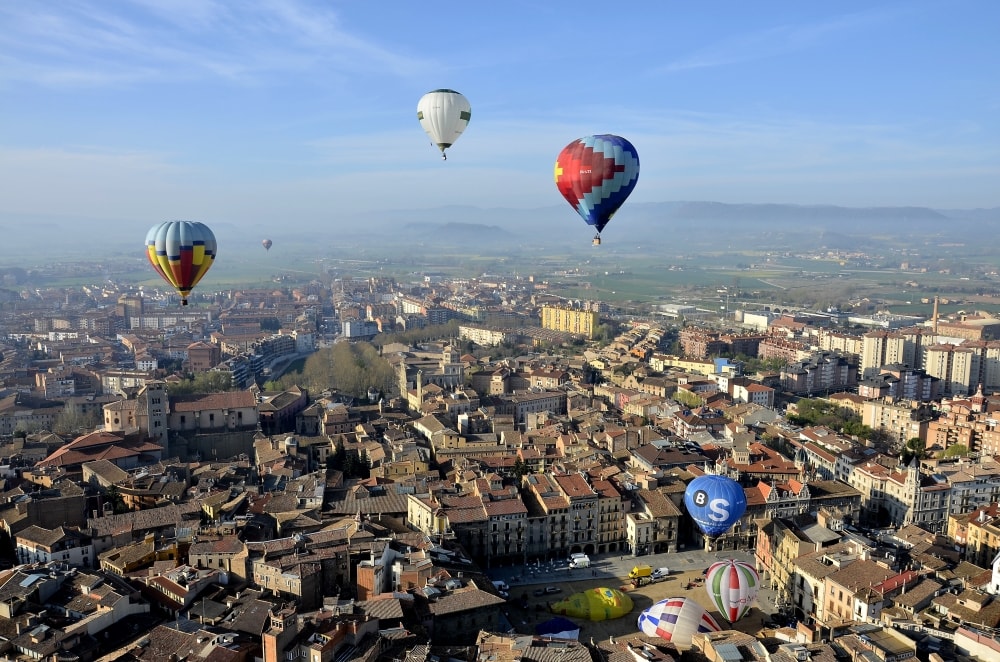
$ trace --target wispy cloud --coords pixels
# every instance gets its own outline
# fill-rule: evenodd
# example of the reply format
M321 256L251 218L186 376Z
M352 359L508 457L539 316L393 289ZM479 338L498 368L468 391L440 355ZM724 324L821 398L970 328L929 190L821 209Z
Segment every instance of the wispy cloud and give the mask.
M756 61L803 50L824 42L839 35L880 24L892 18L889 13L882 11L871 11L845 15L821 22L795 25L781 25L718 42L688 55L677 58L656 69L657 73L670 73L696 69L725 66L752 61Z
M296 0L250 0L239 4L185 0L134 0L112 4L91 0L76 2L32 3L0 3L0 63L0 81L19 84L33 83L51 86L98 86L152 80L180 80L203 79L248 83L286 73L307 73L323 70L326 75L376 74L404 77L431 66L424 58L397 52L344 26L336 13L324 4L313 4Z

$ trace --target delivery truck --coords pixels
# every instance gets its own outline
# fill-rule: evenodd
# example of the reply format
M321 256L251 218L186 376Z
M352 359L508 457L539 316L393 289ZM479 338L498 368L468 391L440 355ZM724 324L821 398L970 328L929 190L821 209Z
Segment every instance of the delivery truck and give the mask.
M651 566L642 564L634 566L632 570L629 573L629 579L640 579L650 577L654 571Z

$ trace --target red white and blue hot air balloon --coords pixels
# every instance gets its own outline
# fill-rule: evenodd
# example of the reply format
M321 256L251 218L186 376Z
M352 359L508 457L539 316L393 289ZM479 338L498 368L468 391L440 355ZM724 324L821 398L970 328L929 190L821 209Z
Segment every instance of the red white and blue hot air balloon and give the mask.
M755 568L747 563L731 559L714 563L707 570L705 580L705 588L711 601L724 617L733 623L743 617L751 607L757 596L759 585L759 576Z
M639 173L639 159L635 147L626 139L616 135L604 134L589 136L575 140L561 151L555 164L554 175L558 190L589 226L594 226L597 231L593 244L599 245L601 232L635 187Z
M667 598L656 603L641 613L637 623L640 631L649 636L656 636L684 647L691 647L692 637L695 633L717 632L722 630L719 624L704 608L691 598Z

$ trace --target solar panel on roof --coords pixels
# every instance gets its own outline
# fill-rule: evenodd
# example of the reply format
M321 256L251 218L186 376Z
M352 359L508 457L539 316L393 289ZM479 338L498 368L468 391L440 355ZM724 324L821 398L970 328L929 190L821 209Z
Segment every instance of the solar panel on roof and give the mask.
M718 657L726 662L741 662L743 658L742 655L735 644L729 643L725 643L716 645L715 649Z
M28 587L38 580L46 576L42 574L32 574L20 582L20 587Z

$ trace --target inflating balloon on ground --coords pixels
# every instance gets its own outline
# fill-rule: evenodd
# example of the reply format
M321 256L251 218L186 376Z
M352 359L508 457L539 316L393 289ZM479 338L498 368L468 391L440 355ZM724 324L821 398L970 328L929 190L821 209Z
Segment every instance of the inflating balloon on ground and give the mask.
M747 563L731 559L714 563L707 570L705 580L705 589L711 601L723 616L733 624L750 610L757 596L759 585L759 576L755 568Z
M667 598L656 603L641 613L638 619L639 630L649 636L659 637L682 647L689 647L692 642L692 636L697 633L722 631L722 629L712 616L697 602L689 598Z
M565 599L555 603L550 607L553 613L596 621L608 620L622 617L632 611L634 605L631 597L617 589L601 587L574 594Z

